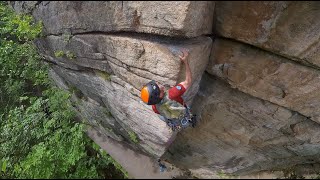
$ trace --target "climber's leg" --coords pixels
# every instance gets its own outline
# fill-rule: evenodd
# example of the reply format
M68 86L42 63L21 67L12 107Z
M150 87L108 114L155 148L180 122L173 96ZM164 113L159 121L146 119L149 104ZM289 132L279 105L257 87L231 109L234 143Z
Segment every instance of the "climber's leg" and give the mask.
M197 119L196 115L193 115L190 120L190 123L193 128L195 127L197 123Z
M164 172L167 168L161 161L162 160L158 159L158 163L160 171L160 172Z

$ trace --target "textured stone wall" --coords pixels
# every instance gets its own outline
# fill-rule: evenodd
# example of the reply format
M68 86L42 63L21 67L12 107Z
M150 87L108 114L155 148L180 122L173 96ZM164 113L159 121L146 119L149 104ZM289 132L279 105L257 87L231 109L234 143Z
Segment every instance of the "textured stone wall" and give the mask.
M116 2L26 1L9 2L16 11L29 13L44 23L44 36L35 42L40 52L51 65L50 75L59 86L72 92L75 106L80 118L92 124L103 133L116 140L130 145L137 151L142 151L153 157L160 157L180 168L190 170L194 176L202 178L217 178L220 172L242 175L267 170L278 170L298 165L319 163L320 149L319 139L320 133L319 92L319 79L320 75L318 57L320 30L318 18L320 14L320 4L316 2L246 2L211 2L207 1L159 2L120 1ZM176 136L152 111L150 106L145 105L139 98L139 91L143 84L153 79L171 87L185 78L185 69L178 56L181 48L187 48L190 52L190 64L194 82L184 97L200 118L197 128L187 129Z
M17 12L24 12L32 14L37 21L42 21L44 26L44 37L40 38L35 42L40 52L51 65L51 75L57 83L75 94L76 107L82 119L89 122L102 129L103 133L119 141L124 141L130 144L135 148L156 157L162 156L174 138L174 134L158 116L154 114L150 107L144 104L140 99L140 90L144 84L153 79L168 86L173 86L182 81L185 76L185 68L179 59L179 50L186 47L190 52L190 66L195 82L185 96L186 101L191 103L199 88L199 83L209 60L212 44L211 38L203 36L212 32L214 2L149 2L135 1L129 2L121 1L117 2L57 1L18 1L10 3Z
M301 2L289 1L279 1L271 2L267 1L263 2L217 2L215 10L215 32L221 36L234 39L246 43L253 45L280 55L304 64L319 67L319 55L318 53L320 44L319 39L320 35L319 31L320 23L318 19L320 15L320 4L315 1L305 1Z
M200 90L193 105L201 115L201 122L199 127L180 134L166 154L175 163L190 169L195 174L201 177L219 177L215 174L222 172L241 175L266 170L276 170L289 168L299 164L319 163L319 101L319 71L316 61L318 53L320 26L318 19L320 11L319 3L313 2L215 2L214 33L216 37L214 41L210 59L203 77Z

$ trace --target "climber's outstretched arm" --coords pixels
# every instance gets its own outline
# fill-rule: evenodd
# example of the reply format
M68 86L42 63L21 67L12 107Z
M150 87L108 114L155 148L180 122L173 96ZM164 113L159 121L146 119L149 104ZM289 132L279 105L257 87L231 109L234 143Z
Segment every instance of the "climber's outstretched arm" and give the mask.
M182 50L183 55L181 56L179 55L180 60L185 64L186 68L186 76L185 81L181 82L180 84L184 86L186 90L191 86L192 82L192 76L190 67L188 62L188 58L189 54L186 50Z

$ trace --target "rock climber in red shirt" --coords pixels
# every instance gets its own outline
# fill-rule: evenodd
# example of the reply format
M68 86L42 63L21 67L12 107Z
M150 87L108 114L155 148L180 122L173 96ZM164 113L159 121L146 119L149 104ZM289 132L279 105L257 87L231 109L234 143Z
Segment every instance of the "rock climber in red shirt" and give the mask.
M190 68L188 61L188 57L189 53L185 50L182 50L182 56L179 55L180 60L186 65L186 77L184 81L177 84L176 86L172 87L166 92L165 89L161 84L157 83L153 80L148 83L142 88L141 93L141 98L146 104L151 105L154 112L161 115L161 119L165 121L173 130L184 128L191 126L194 127L196 122L195 121L195 116L191 115L190 109L184 102L182 96L187 90L191 86L192 80L192 76Z

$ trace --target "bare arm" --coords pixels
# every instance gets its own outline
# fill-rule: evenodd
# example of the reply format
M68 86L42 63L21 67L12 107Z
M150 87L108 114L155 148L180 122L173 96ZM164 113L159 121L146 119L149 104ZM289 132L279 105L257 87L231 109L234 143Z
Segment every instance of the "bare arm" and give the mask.
M186 68L186 74L185 81L181 82L180 84L184 86L186 90L191 86L192 82L192 77L191 70L189 65L188 60L189 53L185 50L182 51L183 55L178 57L180 58L180 60L185 64Z

